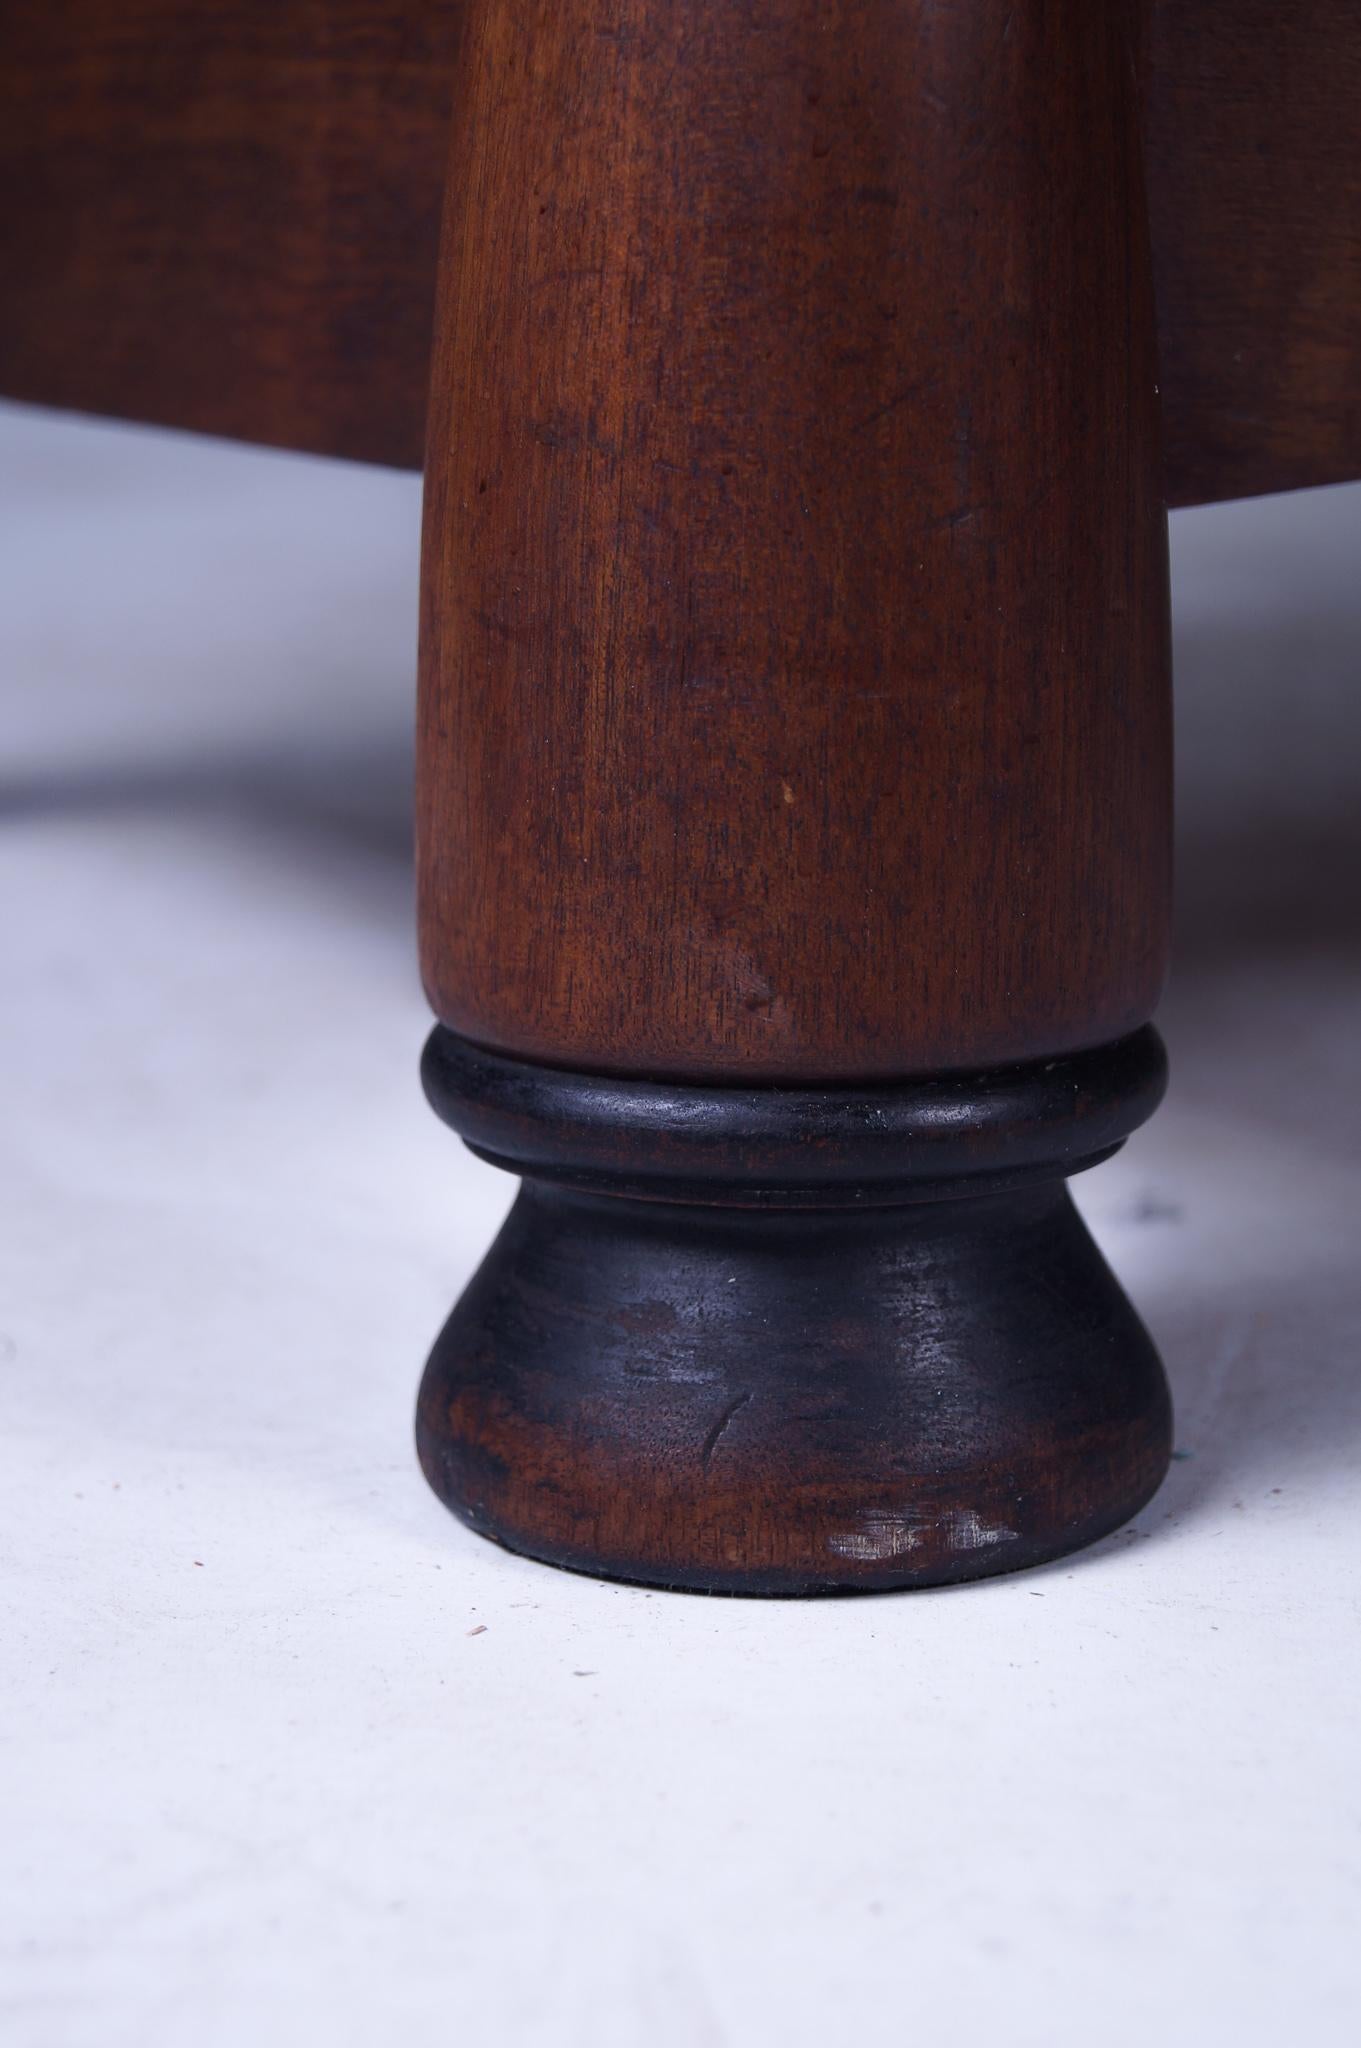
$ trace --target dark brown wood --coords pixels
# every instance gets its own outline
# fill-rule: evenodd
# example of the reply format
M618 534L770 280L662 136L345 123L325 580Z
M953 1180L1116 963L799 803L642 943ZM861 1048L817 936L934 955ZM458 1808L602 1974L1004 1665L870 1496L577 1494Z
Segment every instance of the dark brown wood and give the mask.
M462 0L125 0L5 0L0 6L0 390L19 397L415 468L422 459L439 204ZM1166 425L1166 491L1174 504L1361 475L1361 140L1361 0L1151 0L1146 122Z
M437 1028L424 1064L431 1103L485 1155L527 1177L506 1226L435 1346L418 1403L417 1448L434 1490L475 1530L555 1564L697 1590L793 1594L927 1585L1031 1566L1105 1534L1145 1503L1167 1469L1172 1414L1155 1350L1082 1226L1060 1179L1103 1156L1157 1104L1165 1072L1160 1044L1149 1029L1114 1047L998 1074L855 1091L699 1089L558 1073L488 1055Z
M0 0L0 391L16 397L328 454L421 466L439 211L460 0Z
M472 0L458 88L429 434L418 816L422 959L435 1013L456 1032L527 1058L616 1072L822 1082L984 1067L1116 1039L1148 1018L1163 980L1169 888L1169 723L1165 518L1160 501L1152 314L1128 9L1073 0L977 0L969 8L849 1L622 0L603 36L594 0Z
M1153 9L1146 152L1159 299L1167 493L1174 505L1361 477L1361 0L1158 0Z
M1114 1044L1027 1066L850 1088L714 1087L573 1073L508 1059L436 1026L422 1060L422 1081L432 1106L480 1157L505 1170L594 1192L725 1206L767 1206L859 1209L1011 1189L1028 1181L1074 1175L1106 1159L1156 1108L1165 1087L1167 1062L1151 1025Z
M418 814L422 958L439 1026L424 1067L431 1101L480 1152L526 1177L508 1225L436 1346L423 1387L417 1441L435 1490L478 1529L551 1561L674 1585L772 1593L929 1583L1037 1562L1108 1531L1149 1496L1168 1458L1169 1405L1156 1354L1067 1202L1063 1177L1105 1155L1157 1100L1162 1054L1144 1022L1158 995L1166 936L1169 792L1166 567L1133 9L1074 0L761 0L618 0L603 34L595 0L470 0L456 100L432 384L423 583Z

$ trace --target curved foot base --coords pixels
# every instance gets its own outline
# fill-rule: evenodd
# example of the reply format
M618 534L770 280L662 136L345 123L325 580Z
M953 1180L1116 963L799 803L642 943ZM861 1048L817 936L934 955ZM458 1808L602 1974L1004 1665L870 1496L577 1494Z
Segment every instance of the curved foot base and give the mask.
M1017 1569L1061 1556L1117 1528L1155 1492L1170 1458L1171 1405L1158 1355L1057 1179L1024 1178L1007 1188L995 1166L984 1192L863 1206L741 1207L727 1203L607 1195L530 1176L492 1250L439 1338L425 1375L417 1424L421 1462L437 1494L472 1527L518 1551L587 1572L698 1590L785 1595L928 1585Z
M1090 1542L1126 1521L1158 1487L1170 1454L1170 1406L1159 1358L1060 1185L993 1197L847 1215L727 1213L582 1195L530 1184L522 1191L496 1244L438 1341L422 1386L417 1430L421 1462L437 1494L472 1527L516 1550L591 1573L710 1591L787 1594L936 1584L1034 1565Z

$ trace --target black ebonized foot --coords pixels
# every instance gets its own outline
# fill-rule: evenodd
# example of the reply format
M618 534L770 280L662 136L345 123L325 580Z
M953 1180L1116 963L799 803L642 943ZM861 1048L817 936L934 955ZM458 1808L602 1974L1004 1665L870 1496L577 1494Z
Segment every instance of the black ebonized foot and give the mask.
M1031 1067L867 1089L712 1089L559 1073L482 1052L440 1027L428 1043L423 1073L432 1104L480 1154L523 1175L525 1184L497 1241L438 1339L422 1385L417 1432L421 1462L439 1497L481 1534L561 1566L676 1587L773 1595L925 1585L1021 1568L1066 1553L1120 1526L1158 1487L1170 1454L1171 1403L1156 1351L1070 1202L1063 1178L1106 1157L1157 1104L1166 1078L1162 1047L1150 1028L1112 1046Z

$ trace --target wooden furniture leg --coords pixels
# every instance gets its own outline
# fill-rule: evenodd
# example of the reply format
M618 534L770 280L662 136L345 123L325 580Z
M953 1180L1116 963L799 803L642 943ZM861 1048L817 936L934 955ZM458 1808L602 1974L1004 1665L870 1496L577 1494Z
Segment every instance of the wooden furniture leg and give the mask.
M1156 1353L1069 1203L1064 1177L1107 1156L1158 1101L1164 1068L1149 1018L1163 978L1169 879L1167 571L1132 5L1046 0L468 0L439 286L427 479L418 823L423 967L438 1022L424 1065L431 1102L475 1149L525 1178L505 1229L436 1345L419 1402L419 1453L436 1492L477 1530L552 1562L666 1585L768 1593L922 1584L1010 1569L1060 1554L1117 1526L1157 1487L1169 1455L1169 1399Z

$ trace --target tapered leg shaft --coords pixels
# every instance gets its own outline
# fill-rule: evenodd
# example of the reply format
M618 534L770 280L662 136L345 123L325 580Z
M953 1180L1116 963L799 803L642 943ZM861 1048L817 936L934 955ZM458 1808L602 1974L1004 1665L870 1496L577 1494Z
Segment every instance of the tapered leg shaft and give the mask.
M468 0L460 55L431 402L422 636L419 838L423 970L439 1023L427 1070L433 1100L469 1141L528 1177L521 1204L434 1354L421 1404L421 1452L435 1487L477 1527L557 1561L672 1583L780 1591L951 1578L1049 1556L1113 1525L1155 1486L1167 1454L1167 1396L1156 1357L1062 1195L1063 1176L1109 1151L1157 1100L1162 1056L1143 1027L1159 994L1167 934L1169 786L1166 559L1130 0L982 0L958 9L916 0L615 0Z

